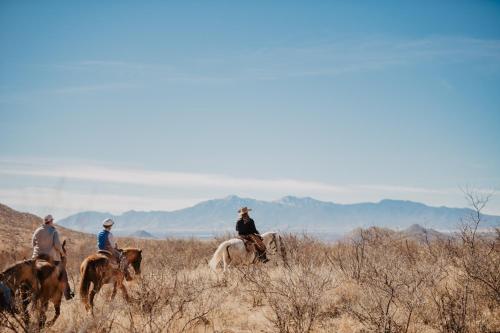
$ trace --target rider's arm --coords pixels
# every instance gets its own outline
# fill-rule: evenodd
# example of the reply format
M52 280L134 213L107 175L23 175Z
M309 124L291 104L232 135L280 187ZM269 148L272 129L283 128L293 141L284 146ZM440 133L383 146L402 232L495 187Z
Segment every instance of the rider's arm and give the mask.
M58 253L59 253L61 257L64 257L65 255L63 251L59 237L59 235L57 231L55 231L53 235L53 246Z
M258 230L256 229L255 224L252 218L250 221L251 226L250 224L250 228L252 229L252 233L257 234L259 234Z
M117 244L112 233L110 232L108 236L108 240L110 245L111 245L112 248L117 248Z

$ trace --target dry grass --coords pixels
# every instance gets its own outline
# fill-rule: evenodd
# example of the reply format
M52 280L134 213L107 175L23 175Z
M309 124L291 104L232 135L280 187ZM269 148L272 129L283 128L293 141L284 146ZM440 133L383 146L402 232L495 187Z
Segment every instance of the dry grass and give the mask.
M474 219L462 229L461 238L423 242L402 238L399 234L375 228L361 231L352 238L335 244L326 244L305 235L284 235L287 252L287 261L275 260L265 265L233 268L225 275L212 273L206 264L222 239L209 241L172 239L163 241L120 239L122 245L143 248L143 276L127 285L132 299L130 303L125 302L119 293L114 301L110 303L111 286L106 286L97 297L95 317L89 316L78 299L63 303L61 316L53 328L45 328L45 332L382 332L455 332L500 332L500 233L494 238L481 238L475 233ZM78 283L78 267L83 257L94 251L94 239L82 238L69 249L69 273L72 284Z

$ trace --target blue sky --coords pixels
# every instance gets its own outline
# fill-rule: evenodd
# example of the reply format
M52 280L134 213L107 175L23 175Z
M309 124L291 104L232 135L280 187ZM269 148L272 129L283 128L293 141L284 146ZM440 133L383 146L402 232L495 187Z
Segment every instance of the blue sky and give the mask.
M308 196L342 203L379 200L385 198L414 200L433 205L466 206L460 187L470 186L486 190L500 190L500 3L494 1L386 2L381 1L349 2L160 2L95 1L73 2L1 1L0 14L0 202L41 215L50 211L61 217L82 210L122 211L183 208L202 200L232 194L270 200L286 195ZM488 207L488 212L500 214L500 198L496 194Z

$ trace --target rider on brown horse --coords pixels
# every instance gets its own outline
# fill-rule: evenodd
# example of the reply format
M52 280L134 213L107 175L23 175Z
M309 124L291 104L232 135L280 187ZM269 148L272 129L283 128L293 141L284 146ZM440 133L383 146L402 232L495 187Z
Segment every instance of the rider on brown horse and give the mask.
M262 240L262 238L257 230L255 226L254 220L250 218L248 212L252 210L245 207L241 207L238 211L240 217L236 224L236 230L240 238L246 242L254 244L258 259L264 263L270 260L266 256L266 247Z
M97 237L97 241L98 251L102 253L109 253L114 262L124 274L127 281L131 279L130 274L128 271L128 261L127 259L118 248L118 246L111 231L112 226L114 225L114 221L109 218L103 221L103 230L99 233Z
M41 259L51 261L57 266L61 263L61 260L65 255L60 241L58 232L54 226L53 222L53 218L51 215L47 215L44 219L44 224L37 229L35 231L32 238L33 254L33 259ZM74 297L74 294L71 290L69 285L67 273L64 268L61 273L61 281L65 284L64 295L67 301Z

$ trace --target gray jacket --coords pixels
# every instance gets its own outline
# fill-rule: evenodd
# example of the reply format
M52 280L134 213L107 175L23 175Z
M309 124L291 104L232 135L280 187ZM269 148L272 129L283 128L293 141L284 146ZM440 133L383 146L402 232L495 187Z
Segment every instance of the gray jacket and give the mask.
M54 226L44 224L37 229L34 233L32 238L33 254L33 259L41 255L47 255L55 261L61 261L61 255L64 255L61 243L59 237L58 233Z

